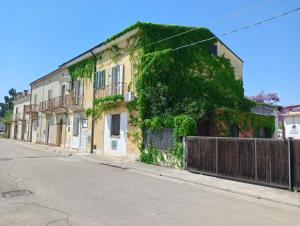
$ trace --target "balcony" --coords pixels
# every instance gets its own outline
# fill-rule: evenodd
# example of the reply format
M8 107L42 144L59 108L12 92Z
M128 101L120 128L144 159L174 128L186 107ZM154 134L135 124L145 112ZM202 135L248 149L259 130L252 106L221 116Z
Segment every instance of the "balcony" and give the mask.
M57 112L65 111L65 97L60 96L58 97L57 97L50 99L46 101L41 102L39 106L39 111L46 113Z
M101 98L109 96L118 95L124 95L124 91L127 84L125 83L113 83L113 84L105 86L105 88L103 89L97 89L95 92L95 97L97 98Z
M26 105L24 106L24 110L25 114L30 115L32 119L36 119L38 116L39 107L38 105L34 105L30 104L32 105Z
M71 110L76 111L82 111L84 109L83 106L83 96L79 95L75 93L70 93L64 97L64 106Z
M51 102L49 99L48 101L44 101L40 102L39 107L39 111L41 112L45 112L43 113L47 112L51 112L51 106L50 108L51 104Z

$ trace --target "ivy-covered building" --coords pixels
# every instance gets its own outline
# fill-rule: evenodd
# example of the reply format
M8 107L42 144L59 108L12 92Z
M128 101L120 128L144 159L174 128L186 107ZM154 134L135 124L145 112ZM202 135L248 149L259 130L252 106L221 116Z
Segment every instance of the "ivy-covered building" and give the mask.
M258 105L244 97L243 80L243 61L208 29L173 25L166 25L138 22L61 65L55 70L31 83L32 93L30 103L24 112L30 116L30 141L76 149L84 151L117 156L139 156L142 161L153 163L159 154L161 159L168 158L177 160L182 158L182 150L181 137L187 135L253 137L262 134L271 134L274 130L274 117L252 111ZM156 135L158 144L167 139L170 156L166 151L161 154L148 139L149 134Z
M191 32L185 32L193 28L191 27L172 25L164 25L138 22L60 66L67 67L73 80L84 80L87 84L84 97L89 106L86 110L88 118L88 127L91 135L90 140L91 151L98 153L121 156L128 155L138 155L143 148L143 131L150 129L174 128L178 135L237 136L249 136L254 135L244 132L250 128L253 132L253 114L250 109L254 103L244 98L242 66L243 62L237 55L212 33L206 28L195 29ZM182 128L176 128L176 119L179 127L190 121L190 130ZM166 40L166 38L183 32L187 33ZM198 42L197 44L181 48L183 46ZM186 121L180 123L180 119Z

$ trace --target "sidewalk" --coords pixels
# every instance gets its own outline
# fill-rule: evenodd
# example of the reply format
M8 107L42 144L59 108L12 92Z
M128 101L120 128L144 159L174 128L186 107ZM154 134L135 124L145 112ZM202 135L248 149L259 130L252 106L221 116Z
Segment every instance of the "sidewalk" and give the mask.
M73 151L56 147L52 147L45 145L34 144L13 140L6 140L4 141L14 143L21 146L38 150L56 152L56 153L68 156L76 156L83 159L100 164L118 167L139 173L162 177L178 181L180 182L192 184L232 193L254 198L266 200L291 206L300 207L300 193L279 189L256 185L234 181L198 174L191 173L187 171L152 165L145 164L140 162L135 162L125 158L105 157L98 155L87 153Z

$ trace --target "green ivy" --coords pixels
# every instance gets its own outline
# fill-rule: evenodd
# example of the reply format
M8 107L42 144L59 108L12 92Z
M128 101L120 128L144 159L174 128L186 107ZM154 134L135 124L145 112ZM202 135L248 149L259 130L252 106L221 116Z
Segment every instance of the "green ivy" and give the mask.
M88 78L90 79L92 77L96 63L96 61L94 57L90 57L86 59L75 64L70 66L68 69L71 76L73 80L75 80L79 78Z
M195 135L196 131L196 127L197 123L196 122L191 116L187 115L179 115L174 118L174 137L176 140L180 137L185 136L190 136Z
M122 95L112 95L114 96L109 96L102 98L98 98L94 99L94 108L89 108L85 110L86 114L88 117L92 115L93 115L95 120L98 119L102 112L113 109L118 106L119 103L123 102L124 98Z

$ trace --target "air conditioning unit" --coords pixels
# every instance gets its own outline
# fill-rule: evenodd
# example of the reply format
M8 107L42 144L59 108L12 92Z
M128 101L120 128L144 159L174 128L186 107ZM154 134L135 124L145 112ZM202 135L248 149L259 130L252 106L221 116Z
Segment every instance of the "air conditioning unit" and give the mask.
M124 101L126 102L130 102L134 100L134 92L128 92L124 94Z

